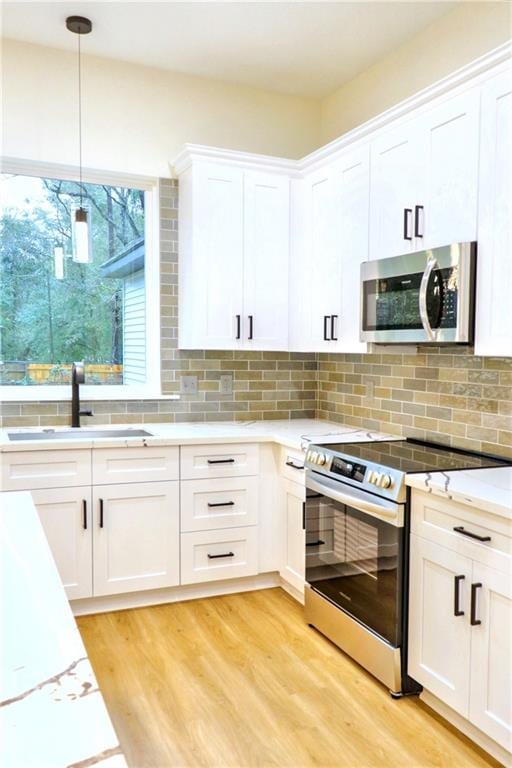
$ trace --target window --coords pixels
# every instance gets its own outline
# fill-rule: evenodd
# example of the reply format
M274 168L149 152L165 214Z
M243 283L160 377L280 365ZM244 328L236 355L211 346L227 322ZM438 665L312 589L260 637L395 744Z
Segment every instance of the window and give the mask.
M85 363L86 384L91 386L88 397L101 390L106 398L120 391L139 390L144 395L150 382L152 344L148 345L148 277L152 274L147 222L152 193L140 188L16 174L2 173L0 179L0 399L7 391L23 400L27 389L42 396L44 391L69 389L71 364L82 359ZM75 248L74 212L81 205L87 212L89 227L89 254L85 263ZM150 295L158 295L157 283Z

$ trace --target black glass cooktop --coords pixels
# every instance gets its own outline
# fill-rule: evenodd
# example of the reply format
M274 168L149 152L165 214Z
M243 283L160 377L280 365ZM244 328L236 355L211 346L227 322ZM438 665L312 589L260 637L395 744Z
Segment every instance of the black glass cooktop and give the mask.
M512 462L487 456L456 451L436 445L423 443L410 440L399 440L362 443L342 443L324 444L322 447L346 456L359 459L363 462L372 462L379 465L407 473L414 473L449 470L497 467L502 466L509 466Z

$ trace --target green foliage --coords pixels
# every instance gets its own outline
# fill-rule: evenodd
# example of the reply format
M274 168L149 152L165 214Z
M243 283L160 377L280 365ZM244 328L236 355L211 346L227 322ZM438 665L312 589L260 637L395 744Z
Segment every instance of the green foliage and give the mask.
M4 210L0 220L0 308L1 358L5 361L20 361L50 363L55 365L53 379L56 384L61 374L60 365L83 359L91 363L122 363L122 314L120 310L122 297L122 280L103 277L100 266L144 232L144 193L139 190L88 184L41 179L41 199L38 206L9 207L9 201L4 199ZM72 207L80 200L80 191L91 212L93 263L79 264L65 258L65 279L57 280L54 273L54 247L62 246L66 255L71 255L72 246L71 233Z

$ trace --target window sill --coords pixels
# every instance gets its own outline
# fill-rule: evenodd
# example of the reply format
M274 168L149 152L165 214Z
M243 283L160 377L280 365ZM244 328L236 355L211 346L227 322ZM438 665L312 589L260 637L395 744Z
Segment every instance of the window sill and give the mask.
M80 389L80 398L81 402L102 401L136 401L143 400L147 401L160 400L180 400L181 396L177 394L159 394L153 390L136 389L135 387L129 387L125 389L120 386L91 386L83 385ZM5 402L62 402L71 401L71 386L0 386L0 403Z

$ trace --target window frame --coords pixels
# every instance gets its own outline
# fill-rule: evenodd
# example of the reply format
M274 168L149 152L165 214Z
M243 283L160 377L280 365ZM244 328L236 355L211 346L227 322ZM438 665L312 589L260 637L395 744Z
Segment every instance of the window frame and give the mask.
M161 382L160 295L159 180L149 177L83 169L82 178L85 183L130 187L144 190L145 196L145 257L146 341L146 381L144 385L100 385L82 385L80 389L82 400L108 400L170 399L162 395ZM65 166L3 157L0 161L0 172L70 181L79 181L79 169L74 166ZM71 399L71 385L0 385L0 401L65 401Z

